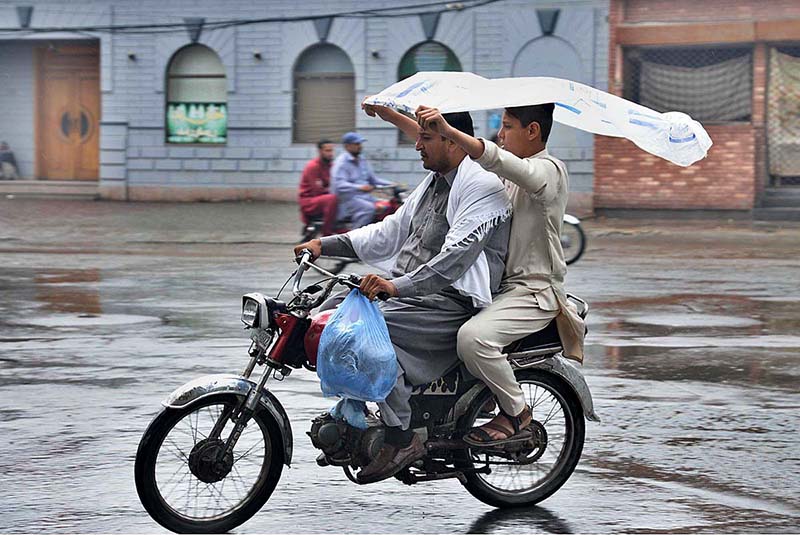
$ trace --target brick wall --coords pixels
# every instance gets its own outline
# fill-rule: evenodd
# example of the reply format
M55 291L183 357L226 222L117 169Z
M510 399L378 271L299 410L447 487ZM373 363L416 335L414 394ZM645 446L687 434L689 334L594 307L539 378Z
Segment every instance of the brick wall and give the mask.
M724 126L708 126L707 130L714 143L707 158L687 168L681 167L644 152L628 140L597 136L595 148L595 207L625 209L723 209L748 210L753 207L755 191L754 169L755 165L755 131L749 124Z
M708 22L764 20L800 17L800 3L796 0L705 0L701 2L681 0L626 0L623 6L623 14L625 23L671 22Z
M688 168L682 168L645 153L628 141L595 136L595 191L594 203L596 208L698 209L750 210L756 205L758 196L767 183L765 122L768 44L755 42L753 58L753 99L751 123L742 124L705 125L714 144L707 158ZM766 4L752 0L713 0L703 3L702 10L697 9L697 3L687 0L612 0L609 9L609 91L621 96L623 92L622 49L618 41L618 26L666 22L697 23L699 35L704 22L718 22L722 20L747 21L800 17L800 2L777 0Z

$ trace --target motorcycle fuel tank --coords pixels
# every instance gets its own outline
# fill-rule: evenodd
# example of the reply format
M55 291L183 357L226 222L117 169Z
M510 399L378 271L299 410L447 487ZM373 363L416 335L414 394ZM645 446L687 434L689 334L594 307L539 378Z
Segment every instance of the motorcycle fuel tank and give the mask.
M324 328L335 309L320 312L311 318L311 324L306 332L304 339L304 347L307 359L312 366L316 366L317 356L320 338Z

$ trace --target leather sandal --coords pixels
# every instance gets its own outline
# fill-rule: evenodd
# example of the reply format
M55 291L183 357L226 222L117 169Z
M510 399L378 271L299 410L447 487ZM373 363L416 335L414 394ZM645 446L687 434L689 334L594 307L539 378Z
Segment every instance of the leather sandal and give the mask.
M490 421L478 427L474 427L461 439L469 445L477 447L488 447L499 446L528 440L533 436L530 427L532 420L531 409L527 405L518 416L510 416L498 406L499 414ZM503 434L502 438L495 438L486 431L490 430Z

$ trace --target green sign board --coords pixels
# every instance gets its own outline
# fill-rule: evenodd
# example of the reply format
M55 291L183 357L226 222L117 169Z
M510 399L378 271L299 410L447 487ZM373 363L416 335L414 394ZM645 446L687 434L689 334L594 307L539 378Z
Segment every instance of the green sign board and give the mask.
M227 139L227 106L223 103L201 103L175 102L168 104L167 115L167 141L171 143L225 143Z

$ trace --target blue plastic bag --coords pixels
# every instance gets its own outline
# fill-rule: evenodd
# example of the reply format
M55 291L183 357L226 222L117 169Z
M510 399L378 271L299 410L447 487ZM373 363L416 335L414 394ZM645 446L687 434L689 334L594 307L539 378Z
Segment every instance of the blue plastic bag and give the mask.
M351 426L362 430L368 427L366 420L366 402L344 398L340 400L337 404L328 411L335 419L345 421Z
M375 303L371 302L355 288L348 295L327 322L320 339L317 363L317 371L320 378L322 391L325 396L335 396L363 401L384 401L396 383L398 367L396 356L383 315Z

